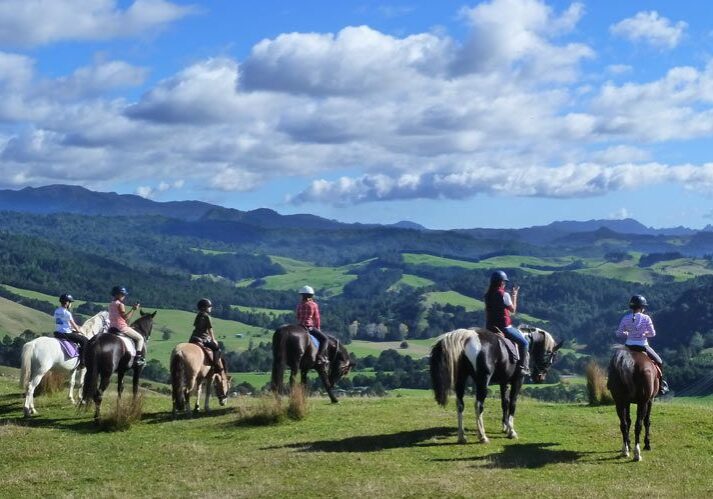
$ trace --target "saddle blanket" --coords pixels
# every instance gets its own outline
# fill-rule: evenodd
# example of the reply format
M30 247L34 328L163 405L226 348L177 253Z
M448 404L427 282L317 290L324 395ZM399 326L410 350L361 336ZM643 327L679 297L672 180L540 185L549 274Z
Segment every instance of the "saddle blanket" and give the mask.
M61 348L64 354L66 360L78 357L79 353L78 347L75 343L68 340L62 339L58 339Z
M131 357L129 364L130 366L136 354L136 349L134 341L130 338L124 335L120 334L116 335L121 339L124 344L127 351Z
M311 334L309 335L312 342L312 343L317 351L318 351L320 346L320 342L316 337Z

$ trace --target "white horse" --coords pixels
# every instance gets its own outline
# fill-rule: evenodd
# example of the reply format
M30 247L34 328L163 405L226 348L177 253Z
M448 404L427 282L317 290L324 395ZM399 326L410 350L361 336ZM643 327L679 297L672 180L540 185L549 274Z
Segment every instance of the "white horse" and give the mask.
M37 414L34 404L34 392L45 374L51 369L57 367L70 373L69 399L73 404L77 403L74 396L75 376L79 375L79 380L78 394L81 394L86 369L77 370L80 358L76 357L66 360L58 338L42 336L26 343L22 348L21 362L20 385L23 390L25 400L23 408L25 417ZM108 317L108 312L102 311L86 321L81 327L79 332L88 338L92 337L107 330L109 322Z

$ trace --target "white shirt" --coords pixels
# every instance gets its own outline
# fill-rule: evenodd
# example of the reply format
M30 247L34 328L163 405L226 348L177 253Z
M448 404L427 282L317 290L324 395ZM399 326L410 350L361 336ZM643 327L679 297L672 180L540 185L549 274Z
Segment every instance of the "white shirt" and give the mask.
M70 322L72 319L72 314L65 307L60 307L55 310L54 314L55 324L55 331L61 333L72 333L72 328Z
M504 292L503 297L504 306L509 307L513 306L513 302L511 296L508 292Z

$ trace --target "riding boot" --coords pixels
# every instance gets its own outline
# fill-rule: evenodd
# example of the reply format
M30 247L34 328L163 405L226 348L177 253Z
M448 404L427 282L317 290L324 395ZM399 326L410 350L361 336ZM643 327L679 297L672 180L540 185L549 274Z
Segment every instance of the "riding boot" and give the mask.
M320 345L320 348L316 356L315 365L318 366L323 366L327 371L329 367L329 362L328 357L326 351L326 345Z
M527 376L531 374L529 368L530 360L530 356L529 349L523 348L522 346L518 346L520 357L518 364L518 368L523 375Z
M78 364L77 369L81 369L85 368L85 364L84 353L85 348L80 347L78 353Z
M667 382L662 378L660 378L659 383L660 384L659 389L657 396L663 396L667 394L670 390L670 389Z
M223 366L222 357L218 352L214 352L214 354L213 371L217 374L222 373L224 369Z
M146 362L145 359L145 352L142 350L141 352L137 352L136 356L134 360L134 366L144 366Z

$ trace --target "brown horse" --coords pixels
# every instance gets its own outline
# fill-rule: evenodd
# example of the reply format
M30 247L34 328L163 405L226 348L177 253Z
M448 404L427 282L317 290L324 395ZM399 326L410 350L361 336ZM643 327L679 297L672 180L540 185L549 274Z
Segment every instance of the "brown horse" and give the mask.
M225 405L230 387L231 379L224 367L222 372L216 373L211 361L200 346L192 343L180 343L173 349L170 359L170 368L172 387L173 407L172 411L174 419L179 411L185 411L188 416L192 416L192 411L190 405L190 394L196 393L195 411L200 411L200 404L201 390L205 385L205 411L209 412L209 400L211 392L211 380L214 386L221 406Z
M625 347L620 347L614 352L609 365L607 386L614 399L619 420L623 441L622 456L628 457L630 449L629 429L631 425L630 406L631 402L637 404L637 414L635 426L635 438L634 461L641 461L640 437L642 422L645 427L644 450L650 450L650 418L653 400L659 390L659 381L657 367L645 352L635 351Z
M284 372L286 364L291 371L290 380L290 388L294 386L296 379L297 372L301 372L301 382L305 387L307 383L307 374L310 369L316 369L332 403L338 403L337 399L333 393L333 388L338 381L349 372L354 365L344 345L332 336L328 336L327 354L329 361L329 374L321 365L315 366L316 357L318 349L314 344L306 329L298 325L283 325L274 332L272 343L273 356L272 379L272 391L277 394L282 393Z

